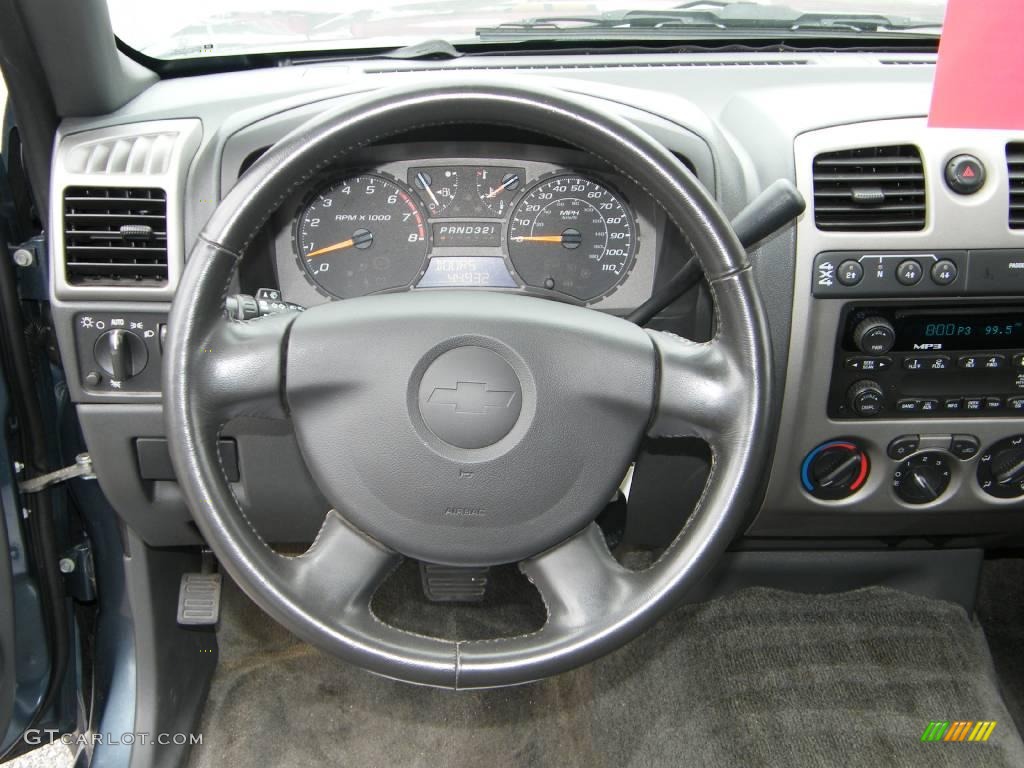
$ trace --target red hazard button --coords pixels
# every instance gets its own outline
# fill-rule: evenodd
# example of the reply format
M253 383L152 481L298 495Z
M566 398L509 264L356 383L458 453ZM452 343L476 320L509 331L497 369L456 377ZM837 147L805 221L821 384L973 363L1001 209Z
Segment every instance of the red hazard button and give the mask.
M983 186L985 179L985 167L977 157L970 155L964 154L953 157L947 164L945 171L945 179L950 189L959 194L972 194L977 191Z

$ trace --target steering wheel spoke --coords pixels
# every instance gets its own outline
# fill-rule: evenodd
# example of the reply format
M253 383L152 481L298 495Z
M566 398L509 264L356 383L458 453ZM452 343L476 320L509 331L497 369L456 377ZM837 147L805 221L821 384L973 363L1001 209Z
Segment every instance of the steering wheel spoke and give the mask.
M202 344L193 353L196 357L194 384L209 416L221 423L235 417L252 417L278 419L286 417L283 393L284 348L290 327L298 313L281 313L243 322L224 319L217 322Z
M630 572L618 564L610 554L601 531L596 524L591 523L581 532L555 547L521 563L519 567L539 591L548 611L547 625L551 630L568 631L585 627L607 614L610 605L616 604L627 592L631 585Z
M713 445L733 428L737 418L737 403L742 401L742 378L724 343L717 340L700 344L666 332L649 331L659 356L660 374L654 417L649 427L651 437L699 437Z
M331 510L327 515L315 541L305 553L299 556L283 559L279 569L295 588L306 594L317 595L317 600L330 616L350 618L355 615L368 614L370 601L377 588L401 562L401 556L350 526L336 510Z

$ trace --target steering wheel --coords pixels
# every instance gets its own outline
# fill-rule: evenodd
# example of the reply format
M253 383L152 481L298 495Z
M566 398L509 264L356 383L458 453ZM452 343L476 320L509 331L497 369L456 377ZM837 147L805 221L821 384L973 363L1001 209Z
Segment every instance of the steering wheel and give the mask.
M519 684L571 669L623 645L652 624L717 561L754 499L764 464L770 397L770 345L763 308L743 249L714 200L675 156L632 125L568 94L540 87L455 81L440 88L383 90L320 115L278 142L245 174L218 206L191 252L170 313L164 373L164 411L174 467L198 527L227 572L263 610L299 637L369 671L408 682L461 689ZM623 319L566 303L488 291L430 290L358 298L243 322L225 319L224 302L232 278L252 239L283 200L321 171L362 147L413 129L463 123L505 126L552 136L601 158L649 193L692 244L714 294L718 329L706 344L639 328ZM478 566L517 562L546 603L547 622L534 634L483 641L451 641L408 633L378 620L369 599L405 556L443 565ZM227 481L216 445L225 422L241 415L291 420L302 455L331 509L310 549L297 557L272 550L249 521ZM645 436L703 438L712 450L712 468L704 494L679 536L653 566L643 571L626 570L612 557L594 520L618 485ZM454 408L431 397L438 389L458 391L461 382L493 395L494 408Z

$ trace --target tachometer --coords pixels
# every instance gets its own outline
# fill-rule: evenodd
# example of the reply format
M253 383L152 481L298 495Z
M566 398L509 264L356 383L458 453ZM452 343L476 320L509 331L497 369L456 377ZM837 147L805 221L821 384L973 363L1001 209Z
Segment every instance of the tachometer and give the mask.
M378 174L365 174L345 179L318 192L306 204L296 224L296 242L300 258L312 280L325 291L340 298L350 298L409 285L422 274L429 246L429 236L424 213L411 194L397 182Z
M528 285L560 292L584 301L590 301L605 295L618 285L632 267L636 243L635 220L622 200L604 185L586 177L574 175L560 175L542 181L529 190L513 211L508 234L508 247L510 259L523 281Z

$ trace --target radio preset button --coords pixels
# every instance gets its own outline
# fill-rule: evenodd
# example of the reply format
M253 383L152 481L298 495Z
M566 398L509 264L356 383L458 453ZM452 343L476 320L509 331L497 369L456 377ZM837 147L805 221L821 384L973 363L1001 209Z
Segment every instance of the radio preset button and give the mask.
M958 269L956 264L952 261L948 259L941 259L933 265L930 272L932 281L938 285L945 286L952 284L956 280L958 273Z
M991 355L983 356L982 361L982 367L991 370L1002 369L1005 365L1005 356L996 354L998 355Z
M903 363L903 368L909 370L948 370L952 365L951 359L945 355L931 355L927 356L917 356L904 358Z
M920 435L902 435L891 441L887 448L887 454L891 459L898 460L902 460L916 451L920 443Z
M921 280L923 272L920 264L916 260L909 259L900 263L897 268L896 275L897 279L902 285L909 286L915 285Z
M1019 370L1024 370L1024 354L1018 353L1013 355L1012 362L1014 367Z
M965 434L955 434L951 436L950 448L950 452L959 459L964 460L968 460L976 456L980 448L980 442L977 437Z
M976 369L981 367L981 361L980 357L972 355L962 355L957 360L957 367L964 369Z
M853 286L858 284L863 277L864 272L863 268L858 261L848 260L841 263L837 271L837 279L839 283L845 286Z

